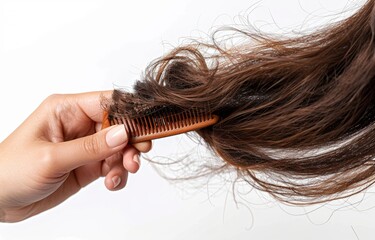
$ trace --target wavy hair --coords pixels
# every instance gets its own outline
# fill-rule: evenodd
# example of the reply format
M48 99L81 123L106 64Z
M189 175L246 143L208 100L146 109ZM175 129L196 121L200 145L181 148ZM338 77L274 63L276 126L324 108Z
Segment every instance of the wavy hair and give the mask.
M207 109L221 117L220 121L213 126L196 131L207 145L217 156L224 160L225 166L234 168L238 175L253 187L269 193L276 198L282 201L295 204L308 204L346 197L359 192L371 186L375 180L375 43L375 15L374 0L370 0L350 17L303 36L286 38L276 38L257 32L238 30L246 41L229 47L224 47L214 40L210 43L195 42L175 48L168 54L150 64L141 80L135 82L133 94L118 90L114 91L111 103L108 107L110 116L114 117L126 114L131 117L138 117L148 109L170 106L185 109L196 108Z

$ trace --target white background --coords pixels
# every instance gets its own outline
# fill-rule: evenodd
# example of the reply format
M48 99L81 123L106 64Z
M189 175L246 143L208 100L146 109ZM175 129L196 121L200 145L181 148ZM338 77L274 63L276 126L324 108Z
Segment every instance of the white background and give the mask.
M199 37L204 38L219 26L242 22L246 19L261 30L277 32L306 29L326 23L330 20L347 16L351 11L343 13L344 9L353 9L364 1L332 0L247 0L217 1L187 0L182 1L164 0L111 1L33 1L0 1L0 99L2 111L0 122L0 139L4 139L33 111L44 98L53 93L71 93L110 89L116 86L131 87L135 79L139 78L147 64L183 42L185 37ZM371 191L346 200L312 207L288 207L273 200L265 194L254 191L236 205L232 196L230 184L206 184L203 180L201 188L193 188L187 183L175 184L162 179L147 162L143 161L141 169L136 175L130 175L127 188L118 192L110 192L105 189L101 178L62 204L53 209L20 223L10 224L0 224L0 240L29 239L77 240L96 239L286 239L340 239L355 240L374 239L375 200ZM183 135L156 141L150 156L164 156L177 157L187 149L191 149L191 155L201 161L200 150Z

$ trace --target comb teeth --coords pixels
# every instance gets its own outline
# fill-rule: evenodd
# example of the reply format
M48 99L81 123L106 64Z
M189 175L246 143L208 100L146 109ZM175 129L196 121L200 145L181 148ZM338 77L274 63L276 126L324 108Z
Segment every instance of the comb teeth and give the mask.
M188 132L193 130L197 130L214 124L219 120L218 116L211 114L204 113L196 109L192 109L192 110L180 112L174 112L160 111L156 113L133 119L127 117L115 118L109 119L109 125L123 124L130 137L130 143L136 143L156 139Z

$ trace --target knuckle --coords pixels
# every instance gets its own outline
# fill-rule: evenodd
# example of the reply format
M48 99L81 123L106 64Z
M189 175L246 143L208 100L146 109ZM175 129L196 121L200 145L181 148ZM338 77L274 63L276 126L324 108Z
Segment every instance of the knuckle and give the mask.
M52 94L48 96L43 102L44 104L48 104L52 103L57 102L61 99L63 95L61 94Z
M94 135L86 137L83 141L83 148L86 153L90 155L97 155L101 153L102 151L103 145L102 147L101 141L99 141Z
M49 96L42 102L41 107L46 111L50 113L52 117L53 116L58 117L65 108L65 102L66 96L62 94L53 94Z
M47 146L43 148L39 150L39 151L41 162L40 167L41 165L40 173L44 173L49 174L47 173L53 172L56 167L56 160L55 162L56 155L53 147L49 147Z

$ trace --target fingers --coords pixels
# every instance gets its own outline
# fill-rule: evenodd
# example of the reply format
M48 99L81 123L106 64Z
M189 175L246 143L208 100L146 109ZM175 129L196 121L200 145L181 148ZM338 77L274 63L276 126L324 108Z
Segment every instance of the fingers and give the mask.
M120 156L116 158L115 161L110 161L106 160L106 165L108 165L108 172L106 175L104 183L108 190L118 190L124 188L127 182L128 175L128 171L123 167L122 160L122 155L117 155Z
M127 146L123 151L113 155L105 160L102 167L102 175L106 177L104 182L107 189L112 190L118 190L123 188L126 184L128 177L128 171L134 173L138 170L140 165L139 162L139 156L138 158L139 152L135 148L131 146Z
M105 186L110 190L118 190L125 187L127 180L128 176L128 172L135 173L139 170L140 166L140 162L139 151L134 147L128 144L122 152L111 157L106 159L102 169L104 175L106 176L105 181Z
M140 168L140 164L139 151L133 147L131 146L127 146L124 151L123 158L123 167L127 170L132 173L136 173L139 169Z
M75 94L71 94L82 111L95 122L99 123L100 122L102 121L103 117L103 106L101 101L106 99L110 99L113 91L102 91L98 92L91 92Z
M128 172L135 173L139 170L140 166L140 162L139 153L138 149L133 146L127 145L123 151L116 154L106 159L103 165L102 169L102 173L105 178L104 182L107 189L112 190L119 190L125 187L128 177ZM151 149L151 142L147 142L142 145L146 146L141 149Z
M98 132L92 135L65 142L57 143L53 145L53 149L52 156L48 157L53 161L53 168L57 171L66 173L81 166L105 159L124 149L123 160L123 165L125 169L132 173L137 172L140 166L139 152L146 152L150 150L152 145L150 141L136 144L135 146L126 146L128 139L127 134L123 125L116 125Z
M67 172L84 165L105 159L122 150L126 145L128 141L128 137L123 125L117 125L98 132L95 134L88 136L65 142L54 144L52 156L53 157L54 167L56 171Z
M139 170L140 166L140 152L141 152L145 153L151 150L152 146L152 142L151 141L147 141L145 142L137 143L126 147L123 157L123 164L125 169L132 173L136 173Z

